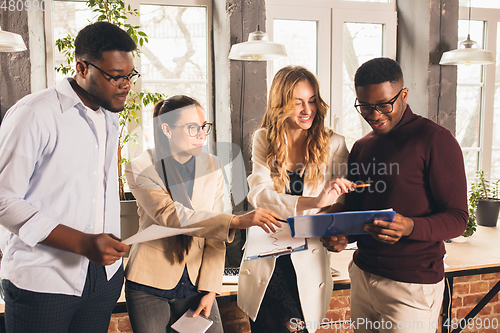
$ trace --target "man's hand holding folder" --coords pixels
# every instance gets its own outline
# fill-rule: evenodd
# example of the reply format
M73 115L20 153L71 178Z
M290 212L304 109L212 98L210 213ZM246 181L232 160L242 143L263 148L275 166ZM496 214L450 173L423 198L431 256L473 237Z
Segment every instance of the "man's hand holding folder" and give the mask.
M372 235L376 239L381 242L388 244L393 244L395 243L404 236L409 236L413 230L414 223L412 219L402 216L401 214L395 213L394 217L392 222L376 219L371 223L364 225L364 230ZM323 244L329 251L338 252L344 250L348 243L346 235L339 235L335 236L331 236L321 237L320 239Z
M335 236L321 237L320 240L323 244L324 247L328 250L334 252L340 252L344 250L347 246L348 244L348 240L346 235L338 235L340 236Z
M404 236L409 236L413 230L414 222L412 219L405 217L400 214L396 213L392 222L390 222L379 220L375 220L373 224L369 224L365 225L364 230L368 232L376 239L381 242L389 244L393 244L395 243Z
M311 215L290 217L286 220L290 226L292 237L306 238L317 237L335 236L340 235L356 235L369 233L364 228L366 224L371 224L376 220L387 221L389 224L394 219L395 213L391 208L386 210L352 211L336 213Z

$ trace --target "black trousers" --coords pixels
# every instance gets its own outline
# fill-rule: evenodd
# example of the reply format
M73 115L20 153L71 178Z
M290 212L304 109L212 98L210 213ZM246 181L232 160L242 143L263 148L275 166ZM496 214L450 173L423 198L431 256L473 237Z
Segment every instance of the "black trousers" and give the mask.
M8 280L1 280L5 295L5 323L7 333L90 333L107 333L112 311L120 295L124 279L123 267L120 267L111 280L107 281L104 267L90 262L83 292L81 297L69 295L34 292L18 288Z

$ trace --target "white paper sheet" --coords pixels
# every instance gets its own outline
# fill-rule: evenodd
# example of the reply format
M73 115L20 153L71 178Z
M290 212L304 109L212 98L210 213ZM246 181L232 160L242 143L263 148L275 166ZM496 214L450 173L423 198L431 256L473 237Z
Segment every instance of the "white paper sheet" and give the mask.
M201 314L193 318L192 316L194 312L190 309L180 317L171 327L174 330L180 333L203 333L207 331L214 322L210 319L205 317Z
M122 241L124 244L131 245L137 243L144 242L157 239L174 236L182 234L188 234L191 232L202 229L201 227L197 228L186 228L182 229L178 228L172 228L153 224L145 229L140 231L134 235Z
M292 238L289 225L286 223L282 223L282 227L276 229L276 232L268 234L262 228L255 226L248 228L248 236L246 246L246 255L245 260L249 260L267 256L271 256L275 253L279 253L287 249L293 250L306 249L306 242L304 238Z

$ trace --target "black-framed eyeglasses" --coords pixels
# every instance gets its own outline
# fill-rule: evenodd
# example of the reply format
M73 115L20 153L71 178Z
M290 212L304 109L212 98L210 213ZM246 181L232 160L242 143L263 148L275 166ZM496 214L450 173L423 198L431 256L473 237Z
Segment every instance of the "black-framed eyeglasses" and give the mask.
M213 125L212 123L206 123L202 125L201 126L195 123L189 123L185 124L177 124L172 126L181 127L186 127L188 135L192 137L196 137L200 132L203 129L207 135L211 133Z
M357 104L357 98L354 105L354 106L359 113L363 116L367 116L371 114L373 109L375 109L378 113L383 114L387 114L392 112L394 103L396 102L401 93L405 88L403 87L398 93L398 94L389 101L387 102L375 104Z
M87 66L91 65L97 69L103 74L104 74L107 81L112 85L116 87L118 87L122 86L125 82L127 80L132 84L134 84L141 75L141 74L134 69L132 72L125 76L121 75L113 76L104 71L95 65L87 61L83 61Z

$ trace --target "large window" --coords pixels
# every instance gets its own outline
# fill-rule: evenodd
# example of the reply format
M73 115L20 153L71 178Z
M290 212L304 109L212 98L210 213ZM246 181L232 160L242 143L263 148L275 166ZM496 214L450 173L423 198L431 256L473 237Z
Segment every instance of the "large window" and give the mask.
M469 6L469 2L470 4L472 1L472 6L479 8L493 8L500 9L500 2L496 0L459 0L459 5L462 6Z
M140 25L142 30L148 35L149 43L145 43L141 48L141 57L135 59L135 64L143 76L133 89L139 91L144 89L154 92L161 92L169 96L177 94L187 94L199 100L206 112L207 121L211 121L213 117L211 82L210 34L211 18L211 0L160 0L143 3L139 0L131 0L127 2L134 8L139 9L140 17L131 17L131 24ZM48 55L47 66L49 86L63 79L64 75L55 73L54 68L64 61L64 56L55 49L55 40L65 37L69 34L73 36L91 20L93 15L86 2L55 0L55 10L47 15L46 26L48 27L47 50ZM140 125L136 127L132 123L129 130L138 134L139 138L139 145L129 147L129 156L134 158L144 150L153 146L152 127L152 105L142 110Z
M500 77L499 72L500 68L498 53L496 65L457 65L457 100L456 137L462 148L464 156L467 177L470 181L474 178L476 170L483 169L490 179L500 179ZM477 42L479 47L495 52L500 41L499 31L500 11L500 6L497 0L473 0L472 4L470 28L470 38ZM469 32L468 9L469 1L460 0L460 15L458 36L459 42L466 39Z
M343 35L343 90L342 113L338 113L336 119L341 123L342 133L345 136L349 149L355 141L370 131L370 127L361 115L354 108L354 101L356 97L354 86L354 75L358 67L365 62L376 57L386 56L384 49L384 24L377 23L344 22Z
M283 44L287 46L287 57L274 60L272 64L274 69L278 69L288 65L301 65L311 70L312 72L317 73L318 63L318 40L317 36L318 26L318 22L314 20L301 20L279 19L273 19L273 36L275 42Z
M494 104L493 138L491 158L492 160L491 167L491 171L492 179L500 179L500 52L496 51L495 81ZM500 45L500 24L497 24L497 33L496 46Z
M321 94L331 107L326 123L345 137L349 148L358 139L369 131L369 127L353 107L355 98L353 79L356 69L364 62L375 57L385 56L395 58L396 54L396 8L393 0L374 0L370 1L356 0L347 1L333 0L328 2L316 1L308 2L306 8L303 1L294 1L268 0L266 8L267 22L267 31L273 41L284 44L287 50L288 57L268 63L268 88L275 73L285 65L302 65L317 75L320 83ZM360 1L364 3L360 9Z
M161 92L171 96L179 94L187 94L198 99L205 110L211 110L210 106L208 52L208 10L206 6L185 6L140 4L140 24L142 28L149 36L149 43L141 48L142 53L141 58L142 88L147 90ZM142 111L144 147L149 148L154 146L152 135L152 106ZM211 121L211 115L207 113L208 121Z
M469 66L458 66L457 77L457 100L456 123L456 137L463 150L465 164L468 178L474 177L475 170L479 167L481 153L480 148L481 143L480 138L481 120L481 115L484 115L484 105L483 101L484 89L484 79L483 66L479 65L471 65ZM478 47L483 47L484 31L484 21L470 21L471 40L472 39L478 42ZM466 39L469 25L467 20L459 20L459 40Z
M47 38L46 37L47 47L47 82L49 87L60 82L66 75L55 71L54 67L61 65L67 65L65 56L55 48L55 41L59 39L64 38L68 35L75 37L79 30L85 27L89 21L93 20L95 16L87 6L87 3L82 1L54 1L54 10L50 11L46 14Z

